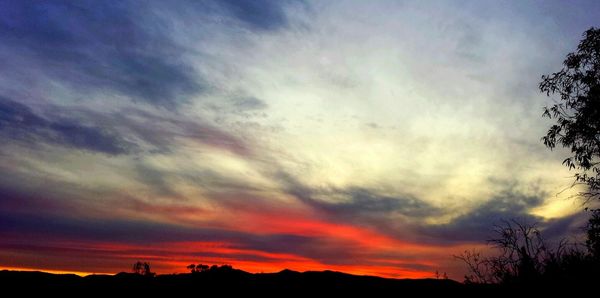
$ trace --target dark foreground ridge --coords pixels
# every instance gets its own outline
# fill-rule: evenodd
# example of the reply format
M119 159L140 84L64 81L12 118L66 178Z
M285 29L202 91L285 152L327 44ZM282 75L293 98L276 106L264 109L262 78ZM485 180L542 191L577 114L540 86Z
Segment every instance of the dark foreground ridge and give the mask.
M357 294L361 293L378 296L393 294L402 296L413 293L426 294L453 294L485 292L493 291L493 286L468 286L452 280L438 279L392 279L370 276L360 276L331 271L311 272L299 272L286 270L276 273L258 273L254 274L235 269L181 274L158 275L152 277L129 273L121 273L114 275L90 275L83 277L71 274L52 274L43 272L9 271L0 271L0 288L24 295L36 292L70 294L112 294L145 293L151 296L181 294L194 294L207 293L227 295L241 293L246 294L269 294L285 296L329 294Z

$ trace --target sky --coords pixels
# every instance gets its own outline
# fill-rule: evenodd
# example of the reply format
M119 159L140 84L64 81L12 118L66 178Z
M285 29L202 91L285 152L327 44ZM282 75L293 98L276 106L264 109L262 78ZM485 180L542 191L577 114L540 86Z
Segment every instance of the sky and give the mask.
M0 1L0 268L86 273L114 273L128 270L136 260L148 261L157 273L185 272L189 263L226 264L252 272L275 272L287 268L295 270L331 270L399 278L433 277L437 270L461 281L466 268L452 256L470 248L485 251L493 226L508 218L537 224L549 240L572 236L585 224L582 202L573 197L572 174L561 163L569 152L561 149L549 151L540 140L552 122L541 117L543 107L554 102L537 90L541 75L560 70L565 55L575 49L585 29L600 25L600 4L596 1L238 1Z

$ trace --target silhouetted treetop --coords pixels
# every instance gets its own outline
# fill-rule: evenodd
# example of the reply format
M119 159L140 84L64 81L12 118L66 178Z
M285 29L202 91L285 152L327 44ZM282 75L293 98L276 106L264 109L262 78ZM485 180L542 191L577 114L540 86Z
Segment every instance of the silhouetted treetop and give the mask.
M576 51L567 55L565 60L563 69L550 75L542 76L542 81L539 85L540 91L549 96L555 94L559 96L560 100L550 107L545 107L543 116L556 120L556 124L552 125L542 140L547 147L553 150L558 144L571 149L572 155L562 162L568 167L579 171L575 174L575 183L584 184L588 188L582 195L588 199L600 198L600 29L591 28L585 32Z
M205 272L209 270L209 266L207 265L201 264L195 265L197 264L191 264L186 267L192 273L196 273Z
M151 267L149 263L143 262L143 263L139 261L135 263L134 263L132 267L132 269L133 273L138 274L143 276L147 276L151 277L155 275L155 273L153 272L151 272Z

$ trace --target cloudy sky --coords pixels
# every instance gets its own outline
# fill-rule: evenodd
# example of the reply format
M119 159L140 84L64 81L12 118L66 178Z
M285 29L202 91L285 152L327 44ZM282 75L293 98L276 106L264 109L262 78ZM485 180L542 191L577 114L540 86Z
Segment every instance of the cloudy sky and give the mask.
M0 1L0 267L102 273L125 271L137 260L149 261L159 273L183 272L189 263L226 264L253 272L330 269L354 273L398 277L432 277L436 269L460 280L465 268L451 256L472 247L482 249L493 225L503 218L538 222L551 239L568 235L582 226L581 202L572 199L571 174L560 164L568 152L547 150L540 141L551 122L541 118L542 108L551 101L536 89L541 75L560 70L565 54L574 50L584 30L599 25L600 5L597 1L175 1Z

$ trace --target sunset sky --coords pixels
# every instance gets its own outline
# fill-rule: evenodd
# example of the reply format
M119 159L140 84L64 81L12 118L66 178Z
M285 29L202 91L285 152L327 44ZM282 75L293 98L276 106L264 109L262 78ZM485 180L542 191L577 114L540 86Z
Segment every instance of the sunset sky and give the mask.
M575 49L585 29L600 25L600 1L48 1L0 1L0 267L86 273L114 273L128 270L136 260L148 261L158 273L185 272L189 263L226 264L253 272L273 272L288 268L296 270L329 270L403 278L432 277L437 269L460 281L466 269L451 256L471 248L483 249L494 223L511 218L538 223L548 239L557 239L579 231L585 220L580 201L573 199L572 175L561 163L568 151L548 151L540 140L552 122L541 117L543 107L553 101L537 91L541 75L560 70L565 55Z

